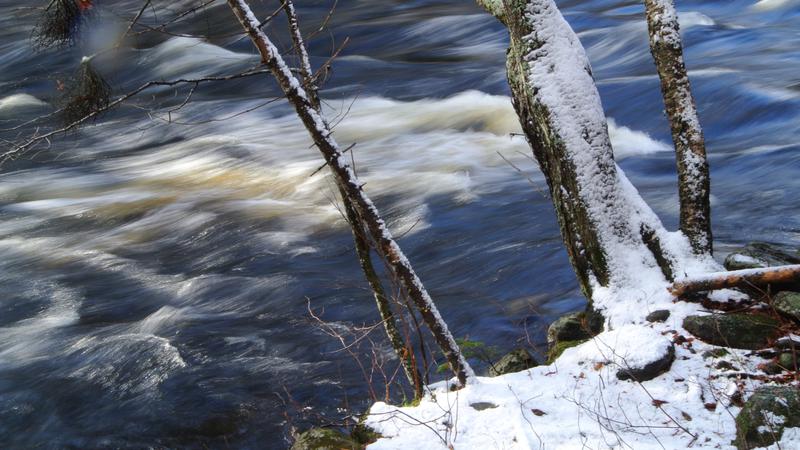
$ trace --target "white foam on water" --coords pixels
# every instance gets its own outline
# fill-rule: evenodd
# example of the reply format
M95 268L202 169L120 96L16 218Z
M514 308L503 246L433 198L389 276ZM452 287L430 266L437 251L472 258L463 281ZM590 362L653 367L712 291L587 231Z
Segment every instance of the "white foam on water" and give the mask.
M717 24L713 19L705 14L695 11L685 11L683 12L678 12L678 19L680 27L683 30L699 26L713 26Z
M493 31L489 29L480 30L480 26L495 20L485 14L471 14L469 15L451 15L436 17L420 21L406 28L403 35L410 43L438 41L447 42L449 46L440 50L443 54L466 57L493 57L504 52L507 45L503 30Z
M160 394L156 389L171 373L187 366L176 347L172 345L168 339L152 335L142 334L123 334L110 337L89 337L78 340L71 348L71 353L80 357L81 363L79 367L69 373L68 377L94 382L102 386L104 390L120 396L140 395L147 396L156 396Z
M197 77L219 72L223 69L239 66L244 62L257 60L253 54L237 53L209 43L197 38L181 37L174 37L151 49L146 50L143 57L142 66L162 77Z
M797 0L758 0L751 8L757 11L770 11L780 9L786 6L798 3Z
M141 129L107 137L90 148L76 150L96 161L99 173L85 174L66 169L37 169L4 175L0 191L2 198L17 199L3 209L10 212L48 218L83 215L108 219L130 217L135 213L143 216L94 240L98 248L137 243L158 235L199 226L223 212L277 221L266 233L294 233L288 246L300 248L297 255L314 250L302 237L322 229L345 226L337 200L337 192L325 168L312 177L323 161L294 114L274 116L260 110L226 122L213 122L196 127L143 124ZM450 97L407 102L375 97L331 103L327 115L335 125L336 138L345 145L356 144L351 153L356 170L372 197L396 199L388 217L394 231L416 233L426 228L430 200L443 197L462 205L506 188L511 183L527 183L502 157L523 169L545 190L544 181L530 158L530 150L523 136L511 136L522 132L509 97L466 91ZM609 120L609 126L618 159L670 150L668 145ZM188 121L204 118L208 114L226 114L250 107L252 103L194 102L173 116ZM104 157L107 152L119 153L134 143L161 141L181 136L184 140L124 156ZM277 238L264 240L274 250L292 251Z
M636 155L641 155L650 154L658 152L667 152L672 151L672 147L665 143L652 139L648 134L628 128L628 127L617 125L613 118L608 120L610 138L613 144L615 158L623 158Z
M646 43L648 34L646 21L642 19L633 22L627 21L615 26L600 28L591 28L578 33L585 46L593 67L600 69L606 68L613 70L625 65L639 66L643 64L651 64L649 52L642 52L642 43ZM717 24L715 20L707 15L696 11L685 11L677 13L681 31L685 32L694 28L713 26ZM635 79L643 75L625 76L625 80ZM651 75L647 75L648 78L657 76L654 69ZM633 68L625 73L637 72ZM601 84L610 80L598 80Z
M31 95L22 93L20 94L14 94L0 99L0 113L5 113L16 108L47 107L47 103Z

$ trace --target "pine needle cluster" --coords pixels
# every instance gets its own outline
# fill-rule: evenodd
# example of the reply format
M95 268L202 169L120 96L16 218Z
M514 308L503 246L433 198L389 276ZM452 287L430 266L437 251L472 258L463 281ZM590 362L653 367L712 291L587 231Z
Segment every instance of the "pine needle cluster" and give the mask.
M62 96L62 115L65 123L70 124L92 114L107 108L110 100L112 89L108 82L95 70L89 58L84 58L74 76L65 86Z
M93 10L93 2L85 0L51 0L33 31L32 38L35 47L39 50L54 47L62 48L73 45L79 40L82 23L89 18Z

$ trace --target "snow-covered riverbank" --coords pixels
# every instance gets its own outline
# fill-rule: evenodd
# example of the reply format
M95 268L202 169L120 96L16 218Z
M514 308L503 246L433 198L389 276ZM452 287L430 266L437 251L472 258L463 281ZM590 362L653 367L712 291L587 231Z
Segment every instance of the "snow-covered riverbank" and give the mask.
M568 349L551 364L493 378L484 378L460 390L452 391L443 383L433 386L430 393L415 407L398 407L377 402L371 409L365 424L383 435L370 449L436 449L449 448L488 449L569 449L582 448L675 449L694 448L733 449L737 433L736 419L745 400L758 388L778 379L765 374L770 361L748 350L711 346L694 337L682 327L686 316L708 314L701 304L672 300L664 285L650 284L628 298L618 295L614 307L605 309L607 330L580 345ZM625 372L642 368L667 357L673 346L675 359L667 371L647 381L623 380ZM800 449L800 429L787 425L782 438L769 449ZM767 433L780 434L779 429L788 419L782 415L762 412ZM741 296L732 291L716 292L710 299L735 302ZM665 322L650 322L644 318L655 310L670 311ZM646 297L648 307L639 302Z

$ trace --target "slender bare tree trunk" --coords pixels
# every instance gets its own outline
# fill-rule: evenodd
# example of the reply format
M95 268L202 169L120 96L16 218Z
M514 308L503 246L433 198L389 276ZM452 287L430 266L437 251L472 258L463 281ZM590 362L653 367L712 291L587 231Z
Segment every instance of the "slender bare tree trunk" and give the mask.
M646 13L649 32L650 47L661 82L661 88L671 129L676 155L679 184L680 212L680 228L689 238L695 252L699 254L712 252L712 236L710 214L710 180L704 138L699 121L683 56L683 51L677 15L672 0L645 0Z
M421 398L423 391L422 379L417 367L412 347L405 340L399 330L396 319L380 278L373 265L371 254L371 247L360 218L352 202L343 188L339 186L340 195L344 206L346 218L353 235L355 249L363 273L373 293L384 328L390 343L400 361L405 375L414 392L414 398ZM300 63L300 73L303 86L312 105L320 113L320 102L317 85L314 80L312 67L295 8L292 0L285 0L284 8L288 21L294 48Z
M398 327L397 322L388 297L387 297L381 280L374 267L370 253L371 247L361 224L361 220L351 201L347 197L343 189L339 189L343 200L347 219L350 224L353 235L356 252L363 272L367 281L371 288L388 338L393 349L400 360L406 377L414 391L414 398L421 398L423 394L423 381L414 357L413 349L403 337Z
M228 0L229 5L244 29L253 42L262 58L262 62L272 73L327 162L346 197L352 201L353 206L376 245L376 249L386 260L390 269L414 303L444 354L453 371L462 385L475 378L474 373L465 359L442 317L408 260L396 242L374 205L363 190L354 172L342 157L342 153L326 122L316 109L299 81L292 73L275 47L266 35L259 27L259 23L246 2L242 0Z
M313 79L313 72L305 42L299 26L299 22L293 2L290 0L285 0L283 6L286 13L294 49L298 56L300 61L300 72L303 83L303 87L308 95L309 99L319 112L320 103L317 91L317 86Z

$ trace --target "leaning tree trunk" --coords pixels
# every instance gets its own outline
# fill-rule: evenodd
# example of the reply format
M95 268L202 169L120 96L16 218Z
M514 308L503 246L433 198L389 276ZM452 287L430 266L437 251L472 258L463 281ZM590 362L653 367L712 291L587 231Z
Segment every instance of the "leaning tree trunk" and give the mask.
M568 253L585 296L592 299L595 288L636 286L644 271L657 271L661 277L672 281L678 262L677 254L684 252L667 233L660 221L641 198L614 161L606 120L587 57L576 35L564 19L553 0L477 0L508 27L510 34L507 69L513 102L525 134L547 181Z
M413 350L401 333L395 316L381 280L374 267L371 256L371 247L361 224L361 220L353 204L349 199L344 189L340 189L340 194L343 200L346 216L352 231L356 253L362 270L371 289L386 333L393 350L401 362L404 373L410 385L414 391L414 399L420 399L423 394L423 381L415 360Z
M352 169L342 157L341 149L333 137L329 126L317 110L298 80L286 64L275 46L261 29L258 21L245 0L228 0L228 4L259 52L263 63L271 72L324 157L338 184L352 203L366 229L377 246L377 250L388 263L389 269L416 306L438 345L442 350L451 368L462 385L474 379L474 374L424 286L390 232L374 205L366 194Z
M709 172L704 139L697 113L684 60L678 21L672 0L645 0L650 46L661 82L661 88L671 129L676 155L679 184L680 212L680 227L689 239L695 252L699 254L712 253L712 234L710 222L710 187Z
M351 199L347 196L344 188L339 185L339 190L344 206L346 218L353 235L355 251L364 275L372 291L381 320L390 343L400 361L405 375L414 392L414 399L420 399L423 394L422 378L415 362L413 350L404 338L398 327L397 321L381 280L373 265L370 242L366 236L364 227ZM287 17L294 48L300 64L299 72L303 87L311 104L319 114L321 103L319 97L307 48L300 29L298 17L292 0L285 0L283 7Z

